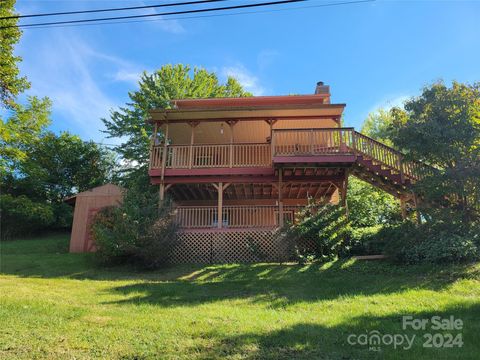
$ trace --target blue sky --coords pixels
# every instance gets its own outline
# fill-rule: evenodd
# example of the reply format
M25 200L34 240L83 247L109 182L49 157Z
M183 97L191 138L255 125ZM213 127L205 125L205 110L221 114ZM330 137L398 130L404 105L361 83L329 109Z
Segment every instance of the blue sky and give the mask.
M331 86L332 102L346 103L345 125L359 127L369 112L377 108L400 104L407 98L418 94L422 87L438 79L472 82L480 80L480 1L378 1L330 7L313 7L255 14L141 22L110 25L26 29L16 52L24 58L21 69L33 84L29 94L49 97L53 100L52 127L54 131L67 130L84 138L111 143L102 132L101 117L107 117L110 109L123 105L128 99L128 92L137 89L137 77L143 70L152 71L168 63L182 63L206 68L217 73L222 80L229 75L236 77L247 89L258 95L311 94L319 79ZM77 10L164 3L169 1L38 1L18 0L17 9L22 14L68 10ZM289 5L294 8L331 3L336 1L314 0L306 4Z

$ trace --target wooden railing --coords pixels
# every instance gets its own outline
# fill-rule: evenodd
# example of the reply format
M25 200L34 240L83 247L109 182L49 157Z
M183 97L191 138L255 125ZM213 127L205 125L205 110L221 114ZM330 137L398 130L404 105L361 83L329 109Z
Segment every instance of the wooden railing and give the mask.
M270 144L264 143L249 143L237 144L215 144L181 145L170 145L166 147L167 151L166 160L166 168L180 169L226 167L270 167L272 161ZM164 148L163 146L154 146L151 151L151 159L150 166L152 169L161 168Z
M419 162L409 160L405 160L403 154L392 148L360 133L351 128L334 128L330 129L277 129L273 130L272 142L273 142L273 156L283 156L345 154L353 154L363 156L398 174L403 178L408 178L412 180L419 180L433 173L433 169Z
M318 155L325 154L352 153L352 139L354 131L353 128L329 128L327 129L277 129L273 130L272 139L273 156Z
M273 129L272 134L272 143L214 144L180 145L167 145L165 155L163 146L154 146L151 150L150 168L157 169L162 167L162 162L165 158L165 168L180 169L230 167L270 167L272 163L272 157L279 156L325 155L351 154L363 156L400 175L402 179L419 180L432 173L433 169L421 163L404 159L402 154L394 149L360 133L351 128L329 128L327 129Z
M242 205L240 206L223 206L222 213L222 228L267 227L277 227L279 224L279 206L261 205L250 206ZM180 206L176 208L176 220L181 228L218 228L218 206L200 206L196 207L188 206ZM293 222L295 218L295 212L301 207L293 206L286 206L283 208L284 222Z

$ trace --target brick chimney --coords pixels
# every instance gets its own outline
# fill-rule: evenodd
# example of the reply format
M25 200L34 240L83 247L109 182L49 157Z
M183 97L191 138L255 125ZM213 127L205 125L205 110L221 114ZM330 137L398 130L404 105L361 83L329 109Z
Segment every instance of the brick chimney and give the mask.
M323 95L327 95L324 102L326 103L330 103L330 88L328 85L324 85L324 82L320 81L316 83L315 94L318 95L322 94Z

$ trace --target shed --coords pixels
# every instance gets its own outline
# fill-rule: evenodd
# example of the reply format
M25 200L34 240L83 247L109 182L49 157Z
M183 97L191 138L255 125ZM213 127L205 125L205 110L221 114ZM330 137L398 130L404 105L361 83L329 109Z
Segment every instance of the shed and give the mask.
M69 251L74 253L85 252L91 252L95 251L95 246L91 237L90 228L94 215L101 209L108 206L116 206L121 203L123 196L123 189L113 184L107 184L79 193L66 199L64 201L74 207L74 212Z

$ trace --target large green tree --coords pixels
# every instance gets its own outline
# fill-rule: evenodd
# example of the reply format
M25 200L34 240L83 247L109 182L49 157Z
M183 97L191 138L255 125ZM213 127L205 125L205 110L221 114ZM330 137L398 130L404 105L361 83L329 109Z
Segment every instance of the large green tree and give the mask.
M30 84L25 77L20 76L20 72L17 64L21 61L21 57L14 55L14 48L21 36L21 32L19 28L15 26L19 20L16 18L9 19L0 19L0 27L11 26L0 30L0 103L6 107L13 107L17 96L24 91L29 88ZM2 0L0 3L0 18L11 17L16 15L14 10L15 0Z
M480 200L480 83L466 84L455 82L449 87L442 82L438 82L424 88L421 95L413 98L406 102L403 109L395 108L391 111L393 118L391 129L392 139L395 145L407 151L411 158L423 161L437 168L439 172L417 184L427 201L452 209L453 213L461 213L464 219L470 219L478 216Z
M58 229L70 227L72 218L72 208L63 202L66 197L102 184L111 180L115 163L114 153L91 142L84 142L77 136L66 133L58 135L47 131L39 138L31 142L23 150L26 155L13 172L5 172L2 177L2 189L4 194L0 196L0 205L2 212L2 236L13 236L50 229Z
M0 173L14 171L17 163L25 158L25 147L37 138L49 123L50 101L46 98L28 97L26 106L18 103L17 97L31 86L25 77L21 77L18 65L22 58L14 54L14 49L21 36L19 28L14 26L0 30ZM15 0L1 0L0 5L0 18L15 16L14 6ZM0 19L0 26L17 25L18 18Z
M395 222L399 220L400 212L398 200L393 196L374 186L354 177L350 177L348 190L347 194L348 198L349 214L352 226L357 227L366 227ZM391 126L393 118L388 110L378 109L367 116L361 128L361 132L370 137L387 145L392 145L391 134Z
M178 65L166 65L151 74L144 72L139 82L139 90L129 93L130 102L116 110L111 111L110 119L103 119L108 135L112 137L125 139L116 149L129 166L138 164L138 168L145 169L148 162L149 148L149 139L152 133L152 127L148 122L150 110L157 108L171 108L171 100L177 99L194 98L232 97L250 96L234 78L228 78L226 83L222 84L215 73L202 69L196 68L192 70L188 65L176 64Z
M392 145L391 134L390 135L393 118L390 111L381 108L373 112L369 113L363 124L361 128L361 132L366 135L373 138L378 141L390 146Z

